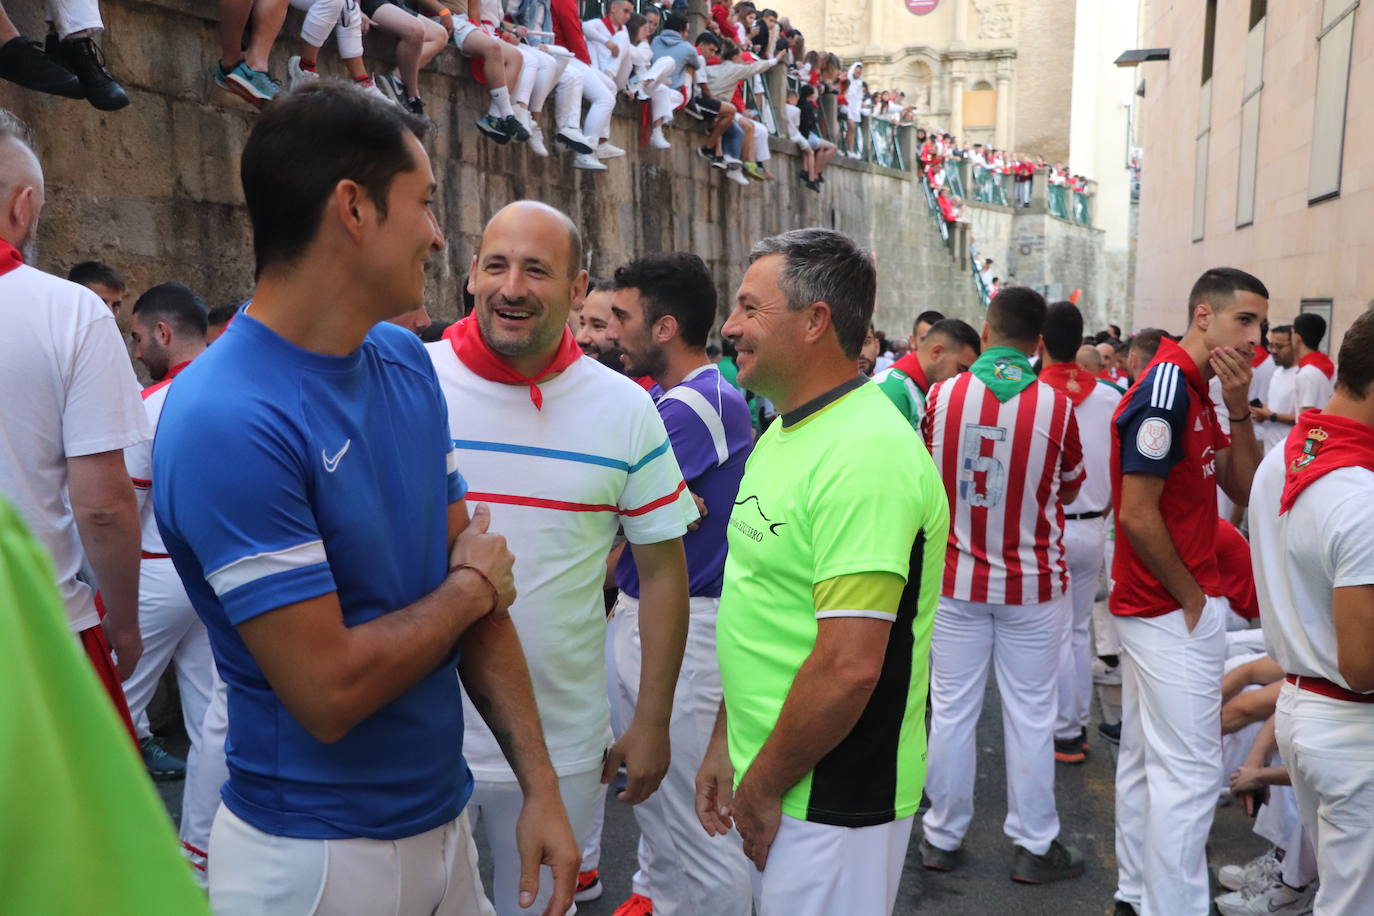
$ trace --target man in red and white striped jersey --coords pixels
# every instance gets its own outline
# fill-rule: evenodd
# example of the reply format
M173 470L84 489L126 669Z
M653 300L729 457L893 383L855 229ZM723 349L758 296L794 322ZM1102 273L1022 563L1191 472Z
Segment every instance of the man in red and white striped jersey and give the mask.
M983 353L969 371L932 387L921 429L943 478L952 510L942 594L934 626L931 687L932 716L927 793L932 805L925 816L921 851L924 867L946 871L958 865L958 851L972 818L976 763L975 728L981 710L989 663L995 663L1002 701L1007 763L1009 811L1003 828L1016 846L1011 877L1020 882L1039 883L1076 877L1084 870L1082 854L1060 842L1054 795L1053 737L1060 638L1069 606L1069 576L1063 548L1064 503L1073 501L1085 478L1079 434L1068 397L1037 380L1028 358L1039 346L1047 308L1043 297L1026 287L1008 287L991 302L982 331Z

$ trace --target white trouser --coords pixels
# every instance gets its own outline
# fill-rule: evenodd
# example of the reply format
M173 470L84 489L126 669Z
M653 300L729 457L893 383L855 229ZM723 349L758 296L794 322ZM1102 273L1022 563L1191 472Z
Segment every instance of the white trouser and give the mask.
M212 669L211 699L199 729L200 739L193 744L188 756L179 833L184 853L197 869L197 877L201 878L205 869L213 822L221 800L221 788L228 778L225 745L227 734L227 689L216 669Z
M615 91L613 82L603 74L576 59L570 59L564 77L579 76L581 92L577 102L586 101L590 104L584 123L583 132L593 143L609 137L609 126L615 103ZM568 103L564 100L563 84L560 79L558 95L556 99L556 116L560 127L575 126L580 110L569 104L572 100L570 93Z
M1094 605L1104 558L1106 518L1070 520L1065 523L1063 539L1070 576L1070 607L1065 619L1058 664L1058 711L1055 728L1055 738L1074 740L1088 724L1092 693L1092 649L1091 626Z
M1242 630L1228 630L1225 635L1226 643L1226 651L1228 659L1240 656L1253 656L1259 654L1267 654L1262 628L1249 628Z
M914 817L868 827L852 828L808 822L783 814L763 873L750 866L757 916L886 916L892 912L904 863Z
M1051 602L1023 605L988 604L941 597L935 619L931 652L931 722L926 793L931 804L923 819L925 839L940 849L953 850L960 846L972 820L977 762L976 725L982 709L990 661L995 667L1002 707L1009 806L1003 829L1015 844L1042 856L1059 833L1054 787L1053 732L1057 706L1056 679L1061 631L1069 600L1067 593Z
M214 665L206 629L194 610L171 559L143 559L140 568L139 591L139 624L143 642L143 653L132 676L122 684L139 739L151 736L147 708L168 665L175 663L185 727L193 747L199 743L200 727L210 700Z
M558 60L548 53L541 52L528 45L521 44L515 46L521 53L523 64L512 98L514 102L526 105L531 112L541 111L550 93L557 83L560 69Z
M710 740L723 695L715 645L715 627L719 598L691 597L690 616L683 662L676 685L670 722L671 764L657 791L633 809L641 834L638 850L638 871L634 878L635 891L651 898L656 916L749 916L751 900L749 870L737 832L713 838L701 827L695 812L695 779ZM637 705L642 654L639 629L639 601L621 592L609 623L608 654L612 661L612 727L618 737L629 725Z
M301 31L301 39L309 46L319 48L323 46L332 29L336 35L340 59L354 59L362 56L361 12L357 0L289 0L292 7L305 13Z
M633 63L632 57L622 46L620 54L612 58L607 51L605 66L597 71L612 81L616 91L622 90L627 86Z
M1119 871L1117 898L1132 904L1142 916L1205 916L1211 903L1204 847L1212 824L1221 772L1220 689L1225 653L1225 602L1209 596L1195 629L1189 634L1181 609L1154 617L1118 617L1117 622L1122 644L1122 733L1117 764L1115 845Z
M1302 820L1295 794L1291 786L1270 786L1268 800L1259 810L1255 818L1254 832L1285 852L1281 873L1282 880L1294 888L1304 887L1318 876L1315 852Z
M484 895L478 870L477 854L466 814L426 832L398 840L358 838L326 840L279 837L259 831L222 805L215 819L212 835L213 858L209 870L210 903L216 916L346 916L350 914L386 914L390 916L488 916L494 912Z
M65 39L76 33L88 30L102 30L103 26L97 0L46 0L46 19L54 24L60 39Z
M754 161L760 163L768 161L771 157L771 152L768 142L769 132L767 127L761 122L746 118L737 120L737 124L743 129L751 130L754 135Z
M1321 884L1317 892L1314 911L1317 916L1369 913L1374 907L1374 808L1374 705L1327 698L1285 682L1278 700L1276 730L1279 747L1290 773L1301 816L1315 848Z
M1109 612L1108 601L1094 602L1092 618L1096 653L1099 656L1120 655L1121 645L1114 615ZM1106 582L1109 596L1112 586L1111 574L1114 555L1114 538L1108 537L1104 544L1104 565Z
M528 916L532 913L541 913L550 900L553 890L553 876L550 867L540 866L539 889L534 903L527 909L520 909L518 899L521 864L516 841L516 826L523 804L523 794L518 782L477 780L467 809L474 828L484 830L492 859L494 871L492 894L498 916ZM575 837L583 837L587 833L599 795L601 772L599 768L587 772L559 777L559 789ZM575 905L568 914L576 912Z
M572 66L573 61L568 60L556 83L555 102L555 122L559 129L570 128L577 129L579 125L584 84L583 71Z

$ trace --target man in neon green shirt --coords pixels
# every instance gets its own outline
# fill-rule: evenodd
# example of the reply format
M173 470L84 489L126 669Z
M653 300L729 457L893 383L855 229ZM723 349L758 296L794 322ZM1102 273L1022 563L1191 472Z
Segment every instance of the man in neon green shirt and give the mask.
M28 916L99 914L106 916L209 916L208 906L179 850L175 833L128 734L68 627L51 560L9 505L0 498L0 697L0 765L5 773L0 790L0 911Z
M960 319L942 319L930 326L917 345L917 332L912 335L913 349L874 377L875 382L902 413L914 429L919 430L927 393L930 386L968 370L982 350L978 331Z
M924 777L928 653L948 529L948 506L937 471L915 432L881 392L856 372L856 358L872 316L876 276L870 255L837 231L807 228L764 240L755 248L733 312L721 332L735 343L741 382L777 403L782 416L760 439L746 468L728 529L729 551L716 630L725 703L698 779L697 813L709 833L737 827L753 864L755 900L762 916L886 915L892 908Z

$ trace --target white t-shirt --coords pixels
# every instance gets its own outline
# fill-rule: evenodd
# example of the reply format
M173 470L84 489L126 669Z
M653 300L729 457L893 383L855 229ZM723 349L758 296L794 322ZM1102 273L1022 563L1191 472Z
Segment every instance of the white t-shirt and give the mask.
M1112 479L1110 462L1113 433L1112 419L1124 395L1111 385L1096 382L1091 393L1081 404L1072 407L1077 420L1086 477L1075 500L1063 508L1067 515L1111 511Z
M145 554L166 555L166 550L155 517L152 496L152 461L153 439L125 449L125 463L138 501L142 533L141 548ZM162 410L173 379L169 377L144 389L141 395L151 428L156 432Z
M0 276L0 407L0 492L15 505L21 517L53 556L58 588L74 633L98 625L93 586L77 578L85 557L68 497L67 459L126 448L149 439L152 435L125 345L110 310L88 289L24 265Z
M584 38L594 68L614 77L620 66L620 61L629 53L630 45L628 30L623 26L619 27L613 35L601 18L583 21ZM612 55L606 41L612 41L620 50L619 55Z
M1334 392L1333 382L1316 366L1311 365L1298 367L1295 384L1296 391L1295 398L1298 411L1311 408L1324 409Z
M1323 678L1349 688L1339 671L1332 605L1333 589L1374 584L1374 539L1369 536L1369 520L1374 517L1374 472L1360 468L1344 468L1327 473L1304 490L1288 513L1278 515L1285 474L1283 450L1274 448L1261 463L1253 480L1250 503L1251 547L1266 648L1286 673Z
M584 357L541 387L542 409L533 407L528 387L485 381L460 362L447 339L427 345L447 402L458 468L468 485L467 504L488 503L492 513L491 530L504 535L516 558L514 572L518 596L510 611L527 659L549 753L558 775L583 773L600 766L611 738L604 649L605 623L603 592L607 557L620 525L630 543L653 543L681 537L698 514L672 450L663 421L648 394L633 381ZM513 782L515 777L484 721L465 695L464 755L476 779Z
M1288 368L1277 367L1270 377L1266 393L1261 396L1266 408L1280 414L1296 415L1296 387L1297 367L1293 366ZM1293 428L1294 424L1270 420L1259 425L1258 429L1267 450L1282 443Z

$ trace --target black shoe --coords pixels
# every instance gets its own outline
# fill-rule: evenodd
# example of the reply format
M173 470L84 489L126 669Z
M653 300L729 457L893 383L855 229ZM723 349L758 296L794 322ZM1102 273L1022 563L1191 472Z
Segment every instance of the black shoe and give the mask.
M930 844L923 835L917 844L923 867L929 870L944 872L955 870L962 862L962 848L950 851L941 849Z
M819 194L821 187L819 181L809 180L805 182L805 186L810 190Z
M405 106L412 114L423 117L425 113L423 102L421 98L417 97L410 97L406 99Z
M139 743L146 769L155 780L168 780L184 778L186 770L186 762L166 751L157 738L150 736Z
M106 69L102 51L89 36L55 42L55 52L59 61L76 75L85 91L85 96L92 106L102 111L115 111L127 106L130 101L125 91Z
M1121 725L1119 722L1114 724L1102 723L1098 724L1097 729L1100 735L1106 740L1115 745L1119 745L1121 736Z
M704 112L698 107L696 98L692 98L678 110L698 120L702 120L704 116Z
M510 136L513 142L522 143L528 141L530 137L530 132L512 115L503 118L503 124L507 132Z
M85 91L78 77L64 65L49 58L38 43L19 35L0 47L0 79L4 79L31 90L73 99L85 98Z
M1011 879L1019 883L1040 884L1076 878L1083 874L1085 866L1083 856L1076 848L1062 844L1056 838L1044 855L1037 856L1020 846L1016 846L1011 871Z
M483 134L497 143L504 145L510 141L511 136L506 127L504 119L490 115L486 115L476 121L476 125Z
M1139 916L1134 906L1124 901L1116 900L1113 916Z

